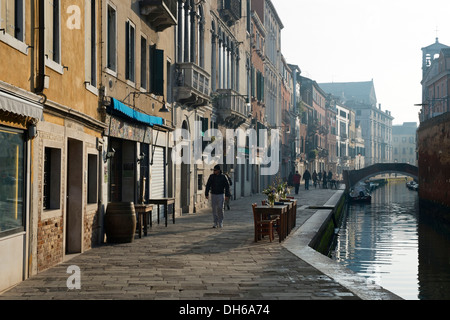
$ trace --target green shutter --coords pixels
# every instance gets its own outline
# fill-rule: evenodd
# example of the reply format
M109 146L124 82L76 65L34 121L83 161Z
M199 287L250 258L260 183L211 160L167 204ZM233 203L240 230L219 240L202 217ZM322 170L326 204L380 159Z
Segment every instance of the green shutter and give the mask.
M125 75L126 79L130 79L130 45L129 30L130 26L129 21L126 21L125 28L125 51L125 61L126 59L125 68Z
M164 51L152 47L151 54L152 73L151 76L152 81L151 84L151 92L158 96L164 96Z
M251 70L251 96L254 97L255 97L255 69L252 65Z
M264 102L264 77L261 73L261 102Z

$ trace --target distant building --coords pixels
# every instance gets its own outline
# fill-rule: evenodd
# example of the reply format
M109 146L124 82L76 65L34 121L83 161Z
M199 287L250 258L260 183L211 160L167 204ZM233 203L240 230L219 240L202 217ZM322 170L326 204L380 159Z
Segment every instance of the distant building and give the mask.
M377 163L387 163L392 161L392 124L393 118L390 111L382 111L380 103L377 108L377 102L373 80L372 81L360 82L332 83L323 83L319 85L324 91L331 94L339 99L345 105L355 111L356 115L356 121L359 121L362 131L362 136L365 142L365 159L366 165L371 165Z
M327 125L326 110L327 95L315 81L300 75L302 106L304 109L304 116L306 117L307 131L305 139L305 147L306 161L308 161L309 169L311 172L315 170L318 172L328 169L326 166L328 158L327 139L328 129Z
M394 125L392 129L393 143L393 158L394 162L402 163L406 163L417 166L416 145L416 140L417 122L406 122L401 125Z

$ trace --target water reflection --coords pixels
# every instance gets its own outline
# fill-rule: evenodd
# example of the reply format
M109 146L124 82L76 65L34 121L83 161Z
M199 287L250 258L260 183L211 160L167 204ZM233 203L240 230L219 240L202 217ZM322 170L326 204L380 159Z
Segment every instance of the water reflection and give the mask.
M420 206L419 229L419 299L450 299L450 225L435 218L436 209L430 207Z
M404 182L391 183L374 191L371 205L350 205L347 215L344 219L339 233L333 258L364 277L406 299L450 299L450 243L449 238L434 228L432 224L419 217L426 215L425 209L419 209L418 193L407 189Z

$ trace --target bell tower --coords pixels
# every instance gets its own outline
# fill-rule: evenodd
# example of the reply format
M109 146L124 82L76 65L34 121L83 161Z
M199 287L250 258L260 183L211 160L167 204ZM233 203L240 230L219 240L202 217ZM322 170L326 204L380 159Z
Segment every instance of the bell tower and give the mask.
M449 48L449 47L443 44L439 43L438 38L437 36L436 38L436 42L433 44L428 46L421 49L423 54L422 61L422 69L423 73L422 77L424 78L427 71L429 67L430 67L433 60L439 57L440 51L445 48Z

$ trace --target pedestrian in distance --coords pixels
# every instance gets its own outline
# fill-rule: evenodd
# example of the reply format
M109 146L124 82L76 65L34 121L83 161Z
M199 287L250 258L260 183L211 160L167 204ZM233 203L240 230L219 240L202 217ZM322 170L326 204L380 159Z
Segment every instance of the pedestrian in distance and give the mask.
M317 187L318 176L316 170L314 170L312 176L313 183L315 188Z
M293 177L293 184L295 188L295 194L298 194L299 190L299 188L301 180L301 176L298 172L297 170Z
M230 193L230 197L226 198L225 201L225 205L227 208L227 210L230 210L230 205L231 195L231 191ZM232 186L232 181L230 177L227 172L224 172L224 174L226 177L230 187Z
M311 175L307 168L303 175L303 180L305 180L305 190L309 190L309 182L311 178Z
M326 189L327 187L327 174L325 170L324 170L322 175L323 189Z
M214 166L214 173L209 176L206 186L205 195L206 199L209 199L209 193L211 193L211 199L212 211L214 223L213 228L223 228L224 212L224 202L231 197L229 183L227 177L223 174L219 165Z
M330 185L330 189L332 189L332 181L333 175L331 170L329 170L328 174L327 181Z

